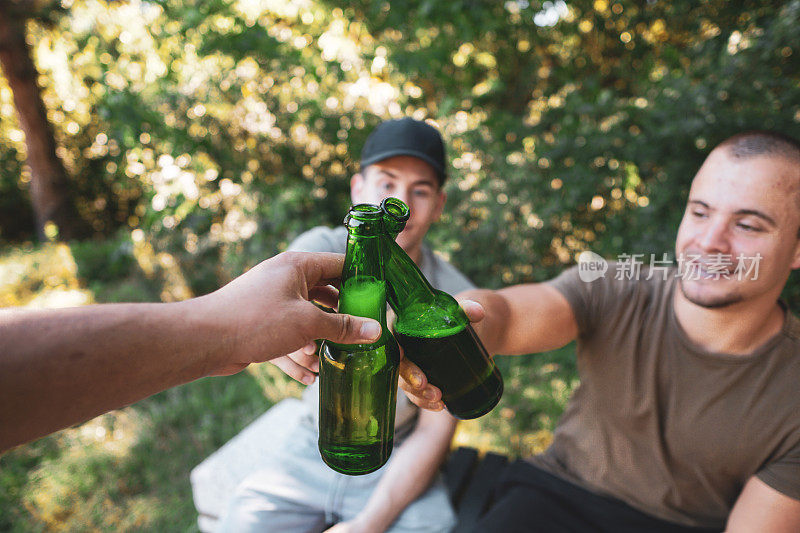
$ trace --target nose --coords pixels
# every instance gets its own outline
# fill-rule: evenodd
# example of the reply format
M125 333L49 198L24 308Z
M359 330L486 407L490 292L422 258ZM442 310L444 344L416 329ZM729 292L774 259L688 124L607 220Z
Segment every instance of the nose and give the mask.
M402 201L407 205L409 205L409 199L410 195L408 190L403 187L396 187L394 191L392 192L390 196L394 197Z
M730 250L730 245L728 237L728 223L724 220L712 220L709 224L705 225L699 235L697 236L696 241L701 250L706 253L728 253Z

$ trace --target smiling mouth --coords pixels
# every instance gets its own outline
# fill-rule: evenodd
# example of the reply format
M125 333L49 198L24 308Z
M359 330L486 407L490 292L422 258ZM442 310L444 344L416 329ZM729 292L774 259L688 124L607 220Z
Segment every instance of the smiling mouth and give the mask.
M703 261L695 261L689 263L685 262L680 266L683 278L689 280L709 280L714 281L730 279L735 273L733 263L727 263Z
M728 269L723 270L715 269L710 271L707 269L702 267L698 269L701 279L709 279L713 280L720 279L726 279L726 276L729 277L734 273Z

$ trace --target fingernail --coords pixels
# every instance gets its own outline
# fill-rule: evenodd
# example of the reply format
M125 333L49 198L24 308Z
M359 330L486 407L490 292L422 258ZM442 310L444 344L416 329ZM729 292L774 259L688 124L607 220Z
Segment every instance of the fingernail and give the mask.
M315 378L313 377L315 376L307 375L302 378L302 382L306 385L310 385L313 384Z
M363 338L370 340L376 340L380 336L381 332L381 328L379 323L375 321L366 322L361 326L360 333Z
M411 384L413 387L418 388L422 387L423 379L421 374L417 372L413 372L410 374Z
M436 396L434 392L430 389L426 389L423 393L423 397L428 400L434 400Z

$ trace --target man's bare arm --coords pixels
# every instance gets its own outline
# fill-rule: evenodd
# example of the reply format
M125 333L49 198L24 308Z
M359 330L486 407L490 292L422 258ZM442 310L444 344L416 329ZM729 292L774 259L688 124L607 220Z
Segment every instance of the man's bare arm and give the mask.
M726 533L741 533L758 531L764 533L795 533L800 531L800 501L789 497L774 489L755 476L746 483L729 516L726 528Z
M480 303L484 309L485 318L473 326L490 354L516 355L542 352L560 348L576 338L578 329L571 307L564 296L556 289L545 283L512 286L495 291L483 290L472 290L459 294L459 300L471 300Z
M259 362L296 350L318 337L342 342L370 342L380 335L380 325L372 320L322 312L308 300L328 302L336 298L335 290L326 285L340 275L344 257L339 254L312 254L286 253L264 262L212 294L179 303L161 304L115 304L56 310L0 310L0 451L138 400L175 385L209 375L234 373L254 362Z

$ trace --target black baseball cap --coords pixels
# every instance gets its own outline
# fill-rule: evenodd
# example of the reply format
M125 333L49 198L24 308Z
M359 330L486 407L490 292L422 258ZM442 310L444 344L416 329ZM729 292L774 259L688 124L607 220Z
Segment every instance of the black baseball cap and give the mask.
M445 150L442 138L437 129L427 123L408 118L386 121L377 126L369 136L362 150L360 163L363 170L370 165L395 156L410 156L418 158L430 164L436 172L440 186L444 183L447 176Z

